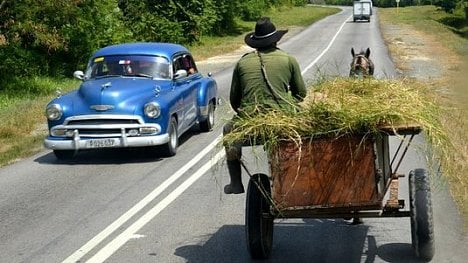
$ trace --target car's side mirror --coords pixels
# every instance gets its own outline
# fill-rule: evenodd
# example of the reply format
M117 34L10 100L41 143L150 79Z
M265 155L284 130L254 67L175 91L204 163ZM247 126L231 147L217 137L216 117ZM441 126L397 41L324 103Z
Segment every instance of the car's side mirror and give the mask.
M80 70L76 71L73 73L73 75L74 77L80 80L84 80L84 75L83 71L78 71Z
M187 76L188 74L188 72L186 70L182 69L179 70L178 69L174 75L174 79L179 79Z

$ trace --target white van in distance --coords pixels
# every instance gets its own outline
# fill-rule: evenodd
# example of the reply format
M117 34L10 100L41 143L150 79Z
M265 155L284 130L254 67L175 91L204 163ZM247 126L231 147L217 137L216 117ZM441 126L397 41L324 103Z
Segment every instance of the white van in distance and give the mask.
M370 18L372 14L372 1L370 0L362 0L358 1L354 1L353 6L353 21L355 22L358 20L366 20L370 23Z

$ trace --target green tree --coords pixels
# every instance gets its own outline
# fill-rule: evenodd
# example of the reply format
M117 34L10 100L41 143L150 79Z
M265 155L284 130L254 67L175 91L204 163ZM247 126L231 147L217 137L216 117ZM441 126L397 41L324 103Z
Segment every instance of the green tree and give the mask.
M211 33L218 35L230 34L237 31L236 28L236 24L235 19L238 15L238 10L240 5L238 0L227 1L225 0L213 0L214 8L216 15L216 21L213 26Z
M458 3L456 2L460 0L438 0L434 2L434 5L441 7L445 12L449 13L453 13L454 10L457 4Z
M215 7L216 0L189 0L185 1L167 0L128 0L126 1L121 1L119 5L122 9L124 13L124 20L126 24L132 24L132 29L135 34L137 39L143 41L151 41L174 42L184 44L189 44L198 41L203 34L212 31L218 21L222 21L219 16L226 13L218 13Z
M247 20L256 20L272 7L305 5L307 0L19 0L0 0L0 72L10 72L0 76L0 85L6 78L42 75L54 76L63 75L69 76L73 70L84 66L88 57L99 48L116 43L136 41L157 41L190 44L197 42L204 35L221 35L236 32L236 18L241 17Z
M125 40L131 38L131 31L123 26L120 11L117 5L117 0L96 1L92 0L31 0L13 1L3 0L0 4L0 34L5 41L0 47L0 59L7 62L0 64L0 71L11 73L7 76L2 76L2 79L12 76L57 75L70 74L79 65L83 65L90 54L100 47Z

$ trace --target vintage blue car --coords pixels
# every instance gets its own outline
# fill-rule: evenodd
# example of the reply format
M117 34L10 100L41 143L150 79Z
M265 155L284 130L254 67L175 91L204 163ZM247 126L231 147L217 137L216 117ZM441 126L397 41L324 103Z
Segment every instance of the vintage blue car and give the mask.
M167 157L176 154L179 137L193 126L198 125L201 131L207 132L211 130L214 124L214 114L217 104L217 82L210 76L204 76L199 72L189 51L184 46L168 43L125 43L106 47L99 50L89 60L86 72L76 71L73 76L83 81L79 89L53 99L46 107L46 115L48 122L49 134L44 142L45 148L52 149L57 159L71 159L79 150L112 147L153 147Z

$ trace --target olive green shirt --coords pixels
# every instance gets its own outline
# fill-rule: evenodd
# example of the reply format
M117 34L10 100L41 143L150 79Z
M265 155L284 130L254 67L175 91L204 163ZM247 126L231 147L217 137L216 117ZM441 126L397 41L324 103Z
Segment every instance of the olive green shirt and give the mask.
M295 58L283 51L277 48L266 49L245 54L238 62L234 68L231 85L230 96L230 103L233 109L237 112L241 109L246 109L250 107L281 108L280 104L284 105L293 102L301 101L306 95L306 90L299 65ZM262 72L260 60L257 52L260 52L268 80L274 90L274 95L268 86Z

